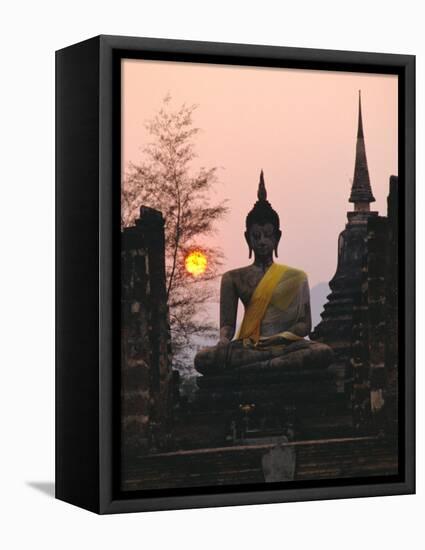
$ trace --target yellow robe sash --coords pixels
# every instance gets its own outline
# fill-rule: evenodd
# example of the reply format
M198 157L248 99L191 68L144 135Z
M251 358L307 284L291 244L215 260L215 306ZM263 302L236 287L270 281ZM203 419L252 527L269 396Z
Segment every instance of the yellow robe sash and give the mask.
M237 338L242 339L248 338L256 344L260 339L260 329L263 318L270 303L282 310L286 309L294 299L300 287L301 283L305 280L306 276L303 271L285 265L273 263L266 272L258 284L245 311L244 317ZM279 282L285 282L282 292L275 296L272 295ZM283 333L289 336L293 333ZM293 339L299 339L295 334Z

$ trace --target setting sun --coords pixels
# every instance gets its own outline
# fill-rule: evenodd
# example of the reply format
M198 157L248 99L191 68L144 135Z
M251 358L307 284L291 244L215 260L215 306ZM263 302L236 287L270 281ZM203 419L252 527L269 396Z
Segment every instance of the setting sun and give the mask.
M206 271L207 265L207 259L206 255L202 252L198 250L190 252L185 259L185 267L188 273L189 273L196 277L202 274Z

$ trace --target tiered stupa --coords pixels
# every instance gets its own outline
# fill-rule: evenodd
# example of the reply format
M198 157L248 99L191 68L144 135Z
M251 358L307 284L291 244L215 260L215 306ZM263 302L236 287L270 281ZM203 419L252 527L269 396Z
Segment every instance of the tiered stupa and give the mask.
M337 372L339 391L344 391L345 384L350 378L350 363L353 321L353 309L360 302L362 277L362 268L366 251L367 224L370 218L378 216L378 212L370 211L370 203L375 201L371 187L367 161L363 128L361 100L361 95L359 90L358 126L354 175L349 202L354 203L354 210L347 212L348 222L344 230L340 233L338 241L338 260L336 272L329 284L331 291L327 298L328 300L321 315L322 320L315 328L310 337L315 340L325 342L333 348L337 359L332 368Z

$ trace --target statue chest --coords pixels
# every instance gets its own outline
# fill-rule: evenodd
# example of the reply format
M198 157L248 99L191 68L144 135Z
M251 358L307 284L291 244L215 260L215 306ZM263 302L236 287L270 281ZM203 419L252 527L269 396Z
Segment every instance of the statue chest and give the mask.
M254 270L240 275L235 282L235 284L238 296L244 305L247 306L251 299L253 293L264 275L262 271Z

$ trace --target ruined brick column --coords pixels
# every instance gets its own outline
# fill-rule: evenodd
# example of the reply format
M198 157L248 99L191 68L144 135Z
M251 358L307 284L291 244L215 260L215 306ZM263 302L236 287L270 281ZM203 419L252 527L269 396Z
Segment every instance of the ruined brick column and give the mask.
M386 279L386 318L387 322L386 331L385 359L387 376L386 379L386 392L385 392L388 429L393 430L397 434L398 412L398 340L399 336L398 317L398 302L399 298L398 285L398 271L399 267L398 256L398 210L399 206L398 193L398 176L390 176L390 190L387 203L388 213L388 235Z
M385 354L386 320L385 280L387 260L388 222L387 217L378 216L368 220L366 241L367 245L367 254L364 266L364 278L362 286L362 296L358 322L353 328L352 358L354 369L353 398L353 414L355 426L363 430L379 429L380 425L378 410L372 411L372 403L376 398L380 402L383 397L382 393L385 385ZM358 348L362 349L362 363L361 367L355 362L358 355ZM361 330L361 335L355 333Z
M373 395L379 392L381 396L379 400L384 399L383 393L385 389L386 375L385 352L387 323L386 312L386 271L388 259L388 219L384 216L369 221L368 230L368 311L369 333L369 374L371 398L371 406L373 402ZM379 413L372 410L372 416Z
M121 452L123 466L125 469L135 453L146 452L166 446L171 430L171 392L172 375L170 357L170 342L166 293L164 225L162 214L154 209L142 207L136 225L125 229L122 233L121 256Z
M361 295L356 305L353 326L351 352L351 361L353 368L353 418L355 427L363 431L371 429L397 433L394 425L397 421L398 335L398 271L397 248L398 237L397 216L397 178L393 175L390 180L390 192L388 198L388 217L378 216L370 218L367 225L367 235L365 240L367 253L364 260L362 273ZM373 408L377 403L383 406Z

